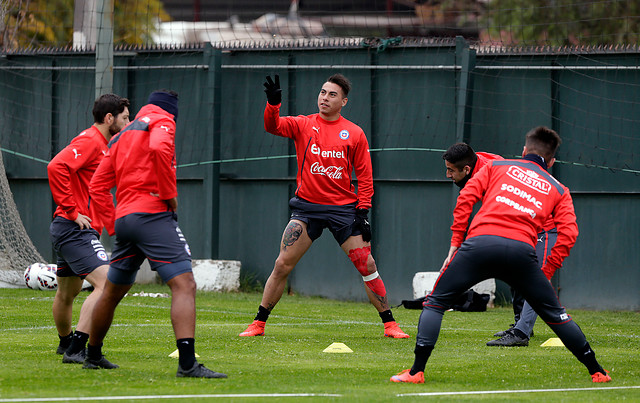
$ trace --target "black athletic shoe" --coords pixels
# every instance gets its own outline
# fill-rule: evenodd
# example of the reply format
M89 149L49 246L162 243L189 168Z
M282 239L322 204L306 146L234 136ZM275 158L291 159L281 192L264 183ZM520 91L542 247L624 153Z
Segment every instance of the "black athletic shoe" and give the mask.
M86 350L84 349L74 354L68 354L66 351L64 354L62 360L63 363L67 363L82 364L84 363L86 356Z
M501 331L494 334L495 337L499 337L500 338L506 335L506 333L511 332L515 326L515 324L512 324L510 328L504 331ZM532 329L530 334L530 338L533 338L534 336L534 330Z
M63 337L58 336L59 338L59 344L56 351L56 354L61 355L63 355L67 350L70 346L72 342L72 337L73 333L71 333L67 336Z
M70 346L70 342L69 344L64 344L61 342L58 346L56 352L56 354L61 355L63 355L69 347Z
M522 338L516 334L512 331L508 331L505 335L498 339L486 343L487 346L502 346L507 347L524 346L528 346L529 342L529 338Z
M509 332L515 327L515 323L510 325L509 329L502 331L500 331L494 334L494 337L496 337L500 338L504 336Z
M119 368L119 366L110 362L106 359L104 355L98 360L94 360L87 357L84 359L83 369L101 369L99 368L108 369L114 369Z
M226 374L215 372L207 368L202 364L201 364L196 361L191 369L187 370L183 370L179 364L176 377L183 377L206 378L227 378Z

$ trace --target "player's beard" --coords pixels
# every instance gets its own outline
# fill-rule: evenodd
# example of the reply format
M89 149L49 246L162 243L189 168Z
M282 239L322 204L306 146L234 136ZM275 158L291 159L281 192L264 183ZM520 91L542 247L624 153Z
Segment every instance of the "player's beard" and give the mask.
M471 173L468 174L464 176L466 177L455 183L458 187L462 189L466 184L471 177Z
M108 128L109 132L111 135L112 136L118 133L118 132L122 129L118 127L116 123L114 123Z

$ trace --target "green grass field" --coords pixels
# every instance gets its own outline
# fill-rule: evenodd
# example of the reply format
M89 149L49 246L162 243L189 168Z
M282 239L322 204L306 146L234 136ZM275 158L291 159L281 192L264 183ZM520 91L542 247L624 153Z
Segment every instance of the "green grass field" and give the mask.
M83 370L80 365L64 364L55 352L58 340L51 315L51 306L54 293L24 289L0 289L0 402L103 400L132 401L316 401L492 401L508 399L515 401L591 402L620 400L640 401L640 312L600 312L568 310L584 331L603 366L611 371L613 382L606 384L593 384L585 368L563 347L540 347L541 343L555 335L539 320L529 348L491 348L485 346L495 331L502 330L512 322L511 308L495 308L483 313L449 312L445 314L441 336L428 364L423 385L397 384L388 381L390 376L411 365L419 310L394 309L396 320L412 337L406 340L384 338L379 316L371 305L285 295L268 321L265 337L241 338L236 336L253 320L261 294L198 292L197 301L196 352L202 357L198 360L212 369L229 374L229 379L217 380L175 378L178 360L168 357L176 348L169 317L170 299L127 296L120 304L103 350L109 360L121 366L115 370ZM354 353L334 354L322 352L333 342L345 343ZM131 292L170 292L166 286L135 286ZM74 309L74 318L87 294L83 291Z

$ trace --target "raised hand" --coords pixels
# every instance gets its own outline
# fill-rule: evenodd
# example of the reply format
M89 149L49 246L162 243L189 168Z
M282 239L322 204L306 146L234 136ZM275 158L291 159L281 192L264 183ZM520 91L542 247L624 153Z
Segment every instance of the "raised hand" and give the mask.
M268 103L272 105L276 105L280 104L282 99L281 95L282 91L280 87L279 77L276 73L275 78L275 83L270 76L265 77L267 81L263 84L265 88L265 92L267 96Z

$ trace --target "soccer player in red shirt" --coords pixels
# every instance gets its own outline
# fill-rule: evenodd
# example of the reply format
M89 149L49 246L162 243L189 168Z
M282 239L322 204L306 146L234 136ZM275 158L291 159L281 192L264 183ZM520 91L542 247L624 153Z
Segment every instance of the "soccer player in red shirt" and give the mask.
M504 158L498 155L484 152L476 152L467 143L456 143L449 147L443 155L446 169L446 176L454 181L458 187L463 188L469 179L478 172L490 161ZM527 346L532 335L537 315L531 306L525 301L523 296L512 287L511 290L514 315L514 322L509 329L495 333L499 339L487 342L487 346ZM557 238L557 232L553 218L549 216L543 228L537 236L536 251L539 267L543 266Z
M288 202L293 214L283 234L279 253L272 272L266 283L260 306L254 321L240 336L257 336L264 335L265 324L270 313L281 297L289 274L314 241L320 236L325 228L329 228L335 239L362 276L368 298L378 311L384 325L384 336L396 338L408 338L395 321L389 306L385 288L371 253L371 229L367 218L373 193L372 170L368 142L362 129L342 116L340 111L347 103L351 85L347 78L340 74L335 74L327 79L320 90L317 101L318 113L306 116L280 116L281 92L278 74L273 82L270 76L265 83L267 102L264 113L264 125L267 132L294 140L298 165L295 196ZM355 169L359 189L356 194L352 181L352 173Z
M537 127L527 133L522 160L495 160L490 162L473 177L460 192L454 212L451 246L433 290L424 303L418 326L413 367L391 377L391 382L424 383L424 369L438 338L444 313L459 294L480 281L490 278L498 278L517 289L566 346L588 370L593 382L609 382L611 378L598 362L583 332L560 304L553 288L548 280L562 263L575 243L578 232L572 199L569 190L546 171L555 161L555 153L561 141L557 133L545 127ZM559 234L550 255L541 270L538 266L534 246L537 241L537 234L552 213ZM482 199L482 205L469 226L468 222L474 205Z
M177 197L175 142L176 121L178 114L178 95L168 89L151 92L147 105L141 108L135 119L109 142L109 151L98 168L90 184L90 192L103 218L115 217L115 229L116 239L104 291L95 305L86 357L83 368L90 369L113 369L119 367L108 361L101 352L103 341L111 325L116 307L134 283L137 272L144 259L148 259L150 266L170 288L172 296L171 319L179 353L177 377L214 378L227 378L225 374L212 371L197 361L195 355L195 306L196 284L192 273L190 249L177 223L176 209L178 204ZM115 186L117 206L114 213L113 199L109 191Z
M94 305L103 289L109 264L109 258L99 239L105 224L96 214L95 205L90 203L89 190L89 182L107 150L107 142L129 122L129 100L114 94L103 94L94 103L93 110L94 124L77 136L51 160L47 167L50 188L57 207L50 228L52 243L57 255L57 278L58 286L52 308L54 321L60 338L57 354L63 354L62 363L83 363L85 356L85 347L88 337L91 315ZM81 290L85 278L94 288L82 305L75 332L71 331L73 302ZM107 227L108 232L113 232L113 228Z

